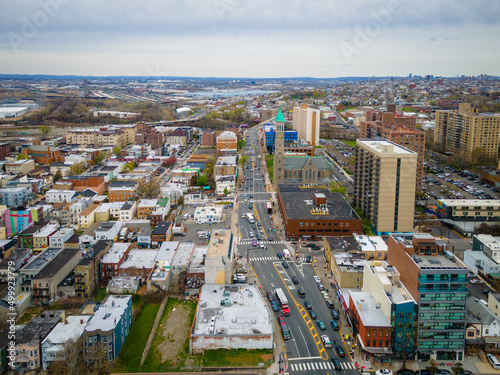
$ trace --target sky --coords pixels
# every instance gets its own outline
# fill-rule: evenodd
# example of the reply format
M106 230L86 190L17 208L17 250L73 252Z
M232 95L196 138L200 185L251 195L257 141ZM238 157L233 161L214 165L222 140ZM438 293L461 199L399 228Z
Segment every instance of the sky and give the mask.
M262 78L283 77L311 77L326 78L356 76L392 76L425 75L446 76L487 74L500 76L500 1L494 0L349 0L69 0L0 0L0 74L35 74L113 76L122 75L145 76L244 77Z

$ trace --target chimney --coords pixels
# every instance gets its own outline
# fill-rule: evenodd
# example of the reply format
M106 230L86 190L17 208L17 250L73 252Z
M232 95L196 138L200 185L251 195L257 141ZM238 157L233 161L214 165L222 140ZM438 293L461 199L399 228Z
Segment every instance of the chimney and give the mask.
M84 322L84 320L82 319L80 319L80 324L83 324Z
M66 319L64 323L64 324L68 324L68 320Z

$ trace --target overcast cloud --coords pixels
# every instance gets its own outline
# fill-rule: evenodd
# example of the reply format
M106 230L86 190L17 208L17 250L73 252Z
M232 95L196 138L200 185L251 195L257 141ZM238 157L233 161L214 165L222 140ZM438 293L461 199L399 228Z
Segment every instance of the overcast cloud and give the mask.
M143 75L253 77L309 76L316 77L408 75L413 74L455 75L500 74L500 2L489 0L464 1L356 0L142 0L84 0L18 0L12 1L0 0L0 73L103 75Z

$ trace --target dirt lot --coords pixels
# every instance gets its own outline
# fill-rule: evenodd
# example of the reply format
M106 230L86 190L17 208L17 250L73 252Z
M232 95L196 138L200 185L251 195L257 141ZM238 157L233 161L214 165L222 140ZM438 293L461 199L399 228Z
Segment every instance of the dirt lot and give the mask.
M193 314L193 305L182 301L175 300L174 304L169 313L169 304L167 304L164 315L157 329L154 341L150 353L146 362L152 364L158 369L160 367L165 370L169 369L184 368L193 368L198 366L198 361L194 358L188 356L189 347L188 340L191 327Z

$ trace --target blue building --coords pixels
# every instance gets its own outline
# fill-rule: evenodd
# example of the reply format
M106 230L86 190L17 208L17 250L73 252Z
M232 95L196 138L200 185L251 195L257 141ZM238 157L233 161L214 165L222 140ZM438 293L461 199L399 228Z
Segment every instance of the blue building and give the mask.
M132 322L132 296L128 295L110 295L106 299L100 306L85 328L84 335L85 361L92 364L96 361L103 361L110 362L116 359L128 335L130 326ZM107 353L107 356L103 357L102 353Z
M34 197L32 191L31 186L27 187L5 188L0 189L0 203L9 207L18 206L22 206L26 204L28 200Z
M264 131L265 129L265 148L266 146L268 152L272 153L274 152L275 136L275 127L273 126L265 126ZM285 146L290 143L295 143L298 139L298 135L297 131L293 130L289 131L285 131L284 134L284 140Z

